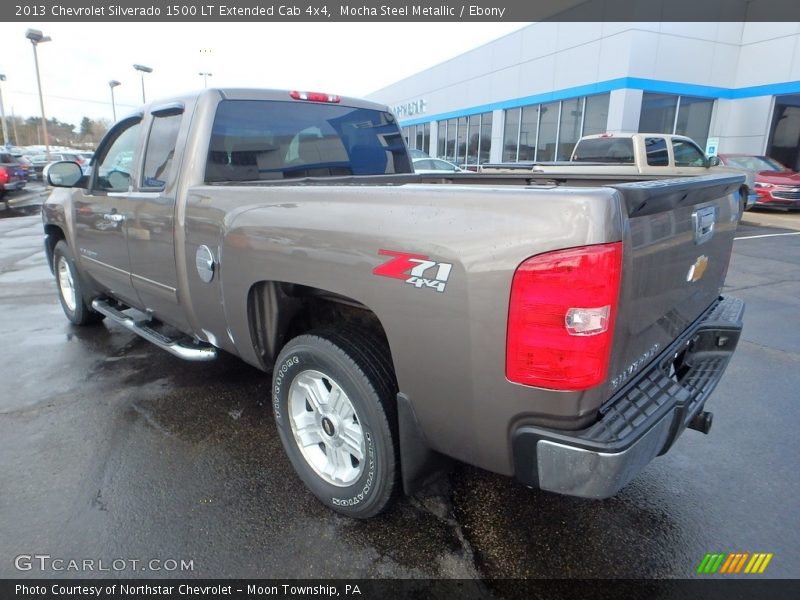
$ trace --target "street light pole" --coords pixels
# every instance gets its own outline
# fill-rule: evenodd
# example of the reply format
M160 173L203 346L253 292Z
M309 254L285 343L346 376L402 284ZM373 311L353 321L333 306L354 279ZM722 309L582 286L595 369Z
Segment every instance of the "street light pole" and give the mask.
M2 94L2 85L0 85L0 119L2 119L2 129L4 145L7 146L9 145L9 138L7 124L4 109ZM0 74L0 82L6 81L6 77L4 74Z
M122 84L118 81L114 80L110 80L108 83L110 88L112 104L112 111L114 123L117 119L116 116L115 101L114 92L114 88Z
M144 73L152 73L153 69L149 67L142 65L138 64L134 64L133 66L135 70L140 71L141 75L142 100L143 103L146 103L145 91L144 80Z
M203 76L204 80L204 88L207 88L207 77L209 77L213 76L213 74L209 72L199 72L198 75Z
M46 120L41 83L38 60L37 48L38 44L51 41L50 36L44 36L40 30L28 29L25 34L27 39L31 41L33 49L37 82L39 94L40 105L42 121L41 126L45 147L45 154L48 162L50 158L49 144L46 126Z

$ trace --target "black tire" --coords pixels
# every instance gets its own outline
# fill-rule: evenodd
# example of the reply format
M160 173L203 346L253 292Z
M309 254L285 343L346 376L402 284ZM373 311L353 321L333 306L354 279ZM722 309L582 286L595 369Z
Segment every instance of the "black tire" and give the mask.
M273 408L278 431L286 453L298 475L312 493L324 504L333 510L349 517L362 519L377 515L390 504L399 488L399 457L396 409L396 383L388 349L382 340L364 331L354 330L345 332L318 331L296 337L285 346L276 360L272 385ZM353 423L361 429L363 462L352 453L350 465L358 474L354 480L334 484L316 469L300 448L293 429L296 419L290 411L290 391L300 375L308 377L310 373L321 374L329 394L334 384L339 387L354 411ZM318 434L322 442L306 444L312 451L327 457L334 439L325 435L341 436L345 428L339 421L338 429L322 427ZM313 410L307 398L304 405L314 416L325 414ZM299 397L310 395L303 391ZM298 407L297 398L292 406Z
M68 319L75 325L86 325L100 322L104 318L101 314L94 311L85 304L82 284L76 268L74 258L69 247L65 241L61 240L55 246L53 254L53 264L59 298L63 310ZM75 291L71 300L66 297L67 292L62 284L61 278L68 276L64 268L68 270L72 288Z

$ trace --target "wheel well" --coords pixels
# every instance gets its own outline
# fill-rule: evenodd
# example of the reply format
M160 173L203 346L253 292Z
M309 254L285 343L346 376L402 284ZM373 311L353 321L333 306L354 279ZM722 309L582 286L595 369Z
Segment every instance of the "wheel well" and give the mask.
M53 260L54 250L57 243L62 240L66 239L63 230L58 226L50 224L46 224L44 227L45 235L45 246L47 261L52 273L54 269Z
M356 327L370 332L389 348L388 339L380 321L373 311L361 303L345 296L317 288L282 282L266 281L252 285L248 298L248 321L254 347L264 369L270 372L275 359L285 344L294 337L315 329Z
M293 338L306 332L327 327L339 329L354 328L370 333L374 343L384 344L395 385L397 385L394 363L385 329L376 314L366 306L356 300L321 289L280 282L266 281L252 285L248 298L248 317L251 336L257 354L265 371L272 371L275 359L285 344ZM398 443L400 454L399 460L404 493L410 494L424 487L450 469L450 459L429 448L407 396L399 392L396 397Z

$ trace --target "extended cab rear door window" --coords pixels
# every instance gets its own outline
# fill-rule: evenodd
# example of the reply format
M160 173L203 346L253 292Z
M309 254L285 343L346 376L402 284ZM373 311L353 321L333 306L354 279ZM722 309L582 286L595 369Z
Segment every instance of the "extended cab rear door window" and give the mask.
M146 148L141 188L144 191L163 191L172 180L172 172L177 140L183 114L172 114L163 116L154 116L150 130Z
M218 105L212 131L206 168L206 182L275 180L310 177L328 177L358 175L375 175L413 172L400 132L393 115L379 110L344 106L336 104L288 101L226 100Z
M661 137L649 137L645 139L645 148L648 166L669 166L669 158L668 149L665 138Z

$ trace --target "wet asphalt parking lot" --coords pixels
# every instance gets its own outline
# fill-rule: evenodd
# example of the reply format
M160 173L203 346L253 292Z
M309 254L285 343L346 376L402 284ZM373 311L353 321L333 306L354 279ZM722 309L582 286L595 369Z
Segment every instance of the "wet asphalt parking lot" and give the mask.
M307 493L284 457L268 406L261 406L269 392L268 376L227 355L213 363L184 363L113 324L74 329L63 316L42 248L40 218L23 205L36 202L35 192L0 214L0 262L0 576L4 578L78 575L42 569L16 570L15 556L39 554L66 559L192 561L192 571L143 571L128 565L118 576L139 577L398 578L558 577L691 578L706 552L774 552L766 574L781 578L800 578L800 435L800 214L752 213L741 227L727 281L728 292L747 301L743 338L725 377L705 407L716 415L710 436L687 430L668 455L656 459L640 477L609 501L586 501L528 489L509 479L462 465L424 494L400 500L388 515L360 523L332 514Z

